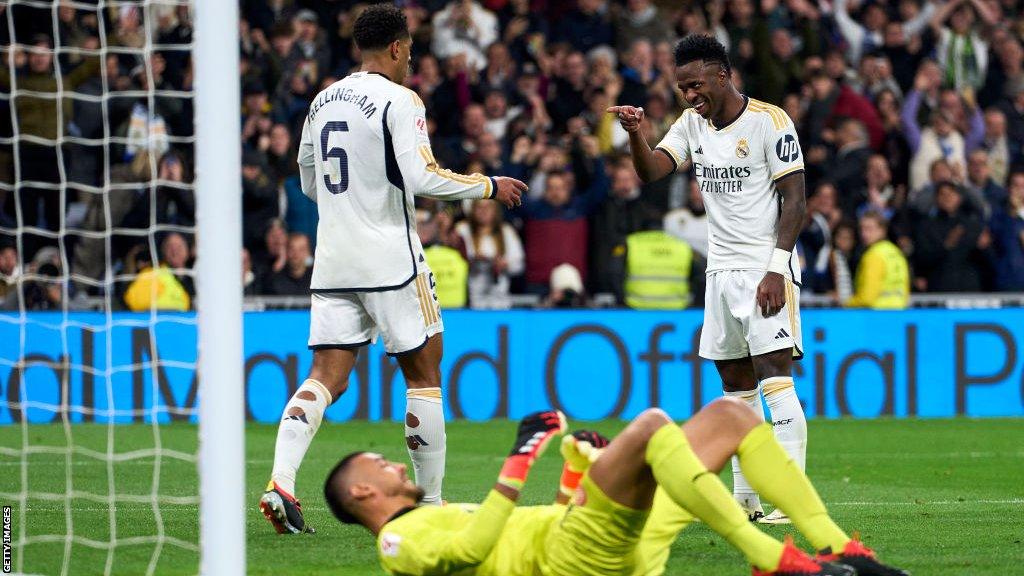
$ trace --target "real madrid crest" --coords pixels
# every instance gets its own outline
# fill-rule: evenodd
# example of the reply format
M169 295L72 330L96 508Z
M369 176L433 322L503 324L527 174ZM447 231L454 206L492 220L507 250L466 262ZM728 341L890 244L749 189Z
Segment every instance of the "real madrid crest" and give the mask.
M749 148L747 140L742 138L738 140L735 151L738 158L746 158L749 154Z

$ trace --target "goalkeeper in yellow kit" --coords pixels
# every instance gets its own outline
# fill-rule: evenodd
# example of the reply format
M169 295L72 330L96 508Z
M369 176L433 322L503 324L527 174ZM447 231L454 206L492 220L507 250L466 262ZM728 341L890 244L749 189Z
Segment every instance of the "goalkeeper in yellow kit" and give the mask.
M569 505L515 507L531 466L550 441L566 429L561 412L539 412L522 419L514 446L493 489L481 505L418 506L423 491L407 478L405 465L388 461L375 453L357 452L344 457L327 476L324 497L335 516L343 522L362 524L375 535L381 563L389 573L402 576L453 575L504 576L631 576L663 574L674 537L694 518L699 518L745 555L755 576L782 575L902 576L908 573L879 563L870 549L850 537L831 520L810 481L776 441L770 427L742 402L727 398L713 402L680 427L658 408L644 411L591 462L587 454L604 443L595 433L579 432L563 440L564 466L559 497ZM784 510L819 553L812 558L789 542L778 542L752 524L716 474L735 453L753 488Z

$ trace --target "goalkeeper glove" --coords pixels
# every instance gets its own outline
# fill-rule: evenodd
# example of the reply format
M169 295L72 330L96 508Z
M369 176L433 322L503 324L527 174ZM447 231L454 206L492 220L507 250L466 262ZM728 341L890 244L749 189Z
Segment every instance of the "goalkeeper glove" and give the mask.
M565 461L559 485L560 492L568 497L572 497L584 473L597 458L610 441L596 431L578 430L562 439L560 451Z
M522 419L519 425L516 440L509 456L506 460L499 475L498 483L518 491L524 485L530 469L536 460L544 451L551 440L557 435L563 433L567 426L564 414L559 411L545 411L531 414Z

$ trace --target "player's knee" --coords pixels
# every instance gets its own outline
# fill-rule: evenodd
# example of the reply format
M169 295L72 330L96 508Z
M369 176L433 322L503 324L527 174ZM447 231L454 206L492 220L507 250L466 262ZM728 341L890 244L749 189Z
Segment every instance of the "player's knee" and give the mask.
M406 383L408 389L437 388L441 386L441 376L439 370L434 371L432 370L413 375L406 375Z
M307 379L314 380L319 383L330 392L336 398L347 389L348 384L347 380L348 374L337 366L332 366L328 363L324 362L319 362L314 357L314 364L307 376Z
M659 408L648 408L642 412L634 419L633 424L638 432L649 438L658 430L665 425L673 422L666 412Z
M760 421L752 408L743 401L737 398L731 397L723 397L714 401L706 407L704 409L721 418L730 422L730 424L736 428L751 428L757 425Z
M310 378L318 381L331 395L327 402L332 403L342 396L348 389L348 381L337 377L331 377L321 374L317 375L311 375ZM296 395L296 399L315 401L316 397L311 391L303 390Z

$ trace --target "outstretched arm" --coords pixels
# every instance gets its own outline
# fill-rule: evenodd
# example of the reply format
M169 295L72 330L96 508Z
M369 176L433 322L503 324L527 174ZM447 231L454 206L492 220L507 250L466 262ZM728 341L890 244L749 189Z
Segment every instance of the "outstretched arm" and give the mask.
M850 46L861 46L865 33L864 29L860 24L853 20L849 14L846 0L837 0L834 4L834 18L840 32Z
M917 115L924 93L918 88L928 82L920 72L915 80L915 87L908 93L900 114L903 131L909 147L912 153L916 153L920 146L921 136L921 129L917 121Z
M903 23L903 30L904 40L908 41L920 34L928 24L936 10L934 3L930 1L926 1L922 6L920 11L917 16Z
M510 209L520 205L520 194L527 189L526 184L512 178L500 177L489 177L481 174L463 175L440 167L433 155L426 127L425 109L420 98L410 91L408 102L392 102L385 110L385 127L390 134L395 159L392 166L391 154L385 157L387 172L401 178L403 185L412 190L414 194L448 201L466 199L496 199Z
M621 125L628 134L631 154L635 168L641 180L647 183L659 180L674 171L685 158L673 158L669 151L660 147L656 150L652 150L639 129L644 116L643 108L638 108L630 106L614 106L607 109L606 112L617 114Z
M381 554L381 560L386 569L396 574L449 574L480 564L489 556L499 541L505 526L514 509L530 469L535 461L543 452L552 439L565 430L565 416L559 411L545 411L526 416L520 423L516 440L495 485L479 508L474 511L469 522L457 531L438 538L399 540L404 548L416 552L394 555Z
M566 426L564 415L558 411L547 411L529 415L520 422L515 443L501 471L497 482L481 508L475 514L473 520L450 541L447 546L452 557L461 559L468 565L478 564L486 558L497 543L501 533L532 467L554 437L562 433Z

